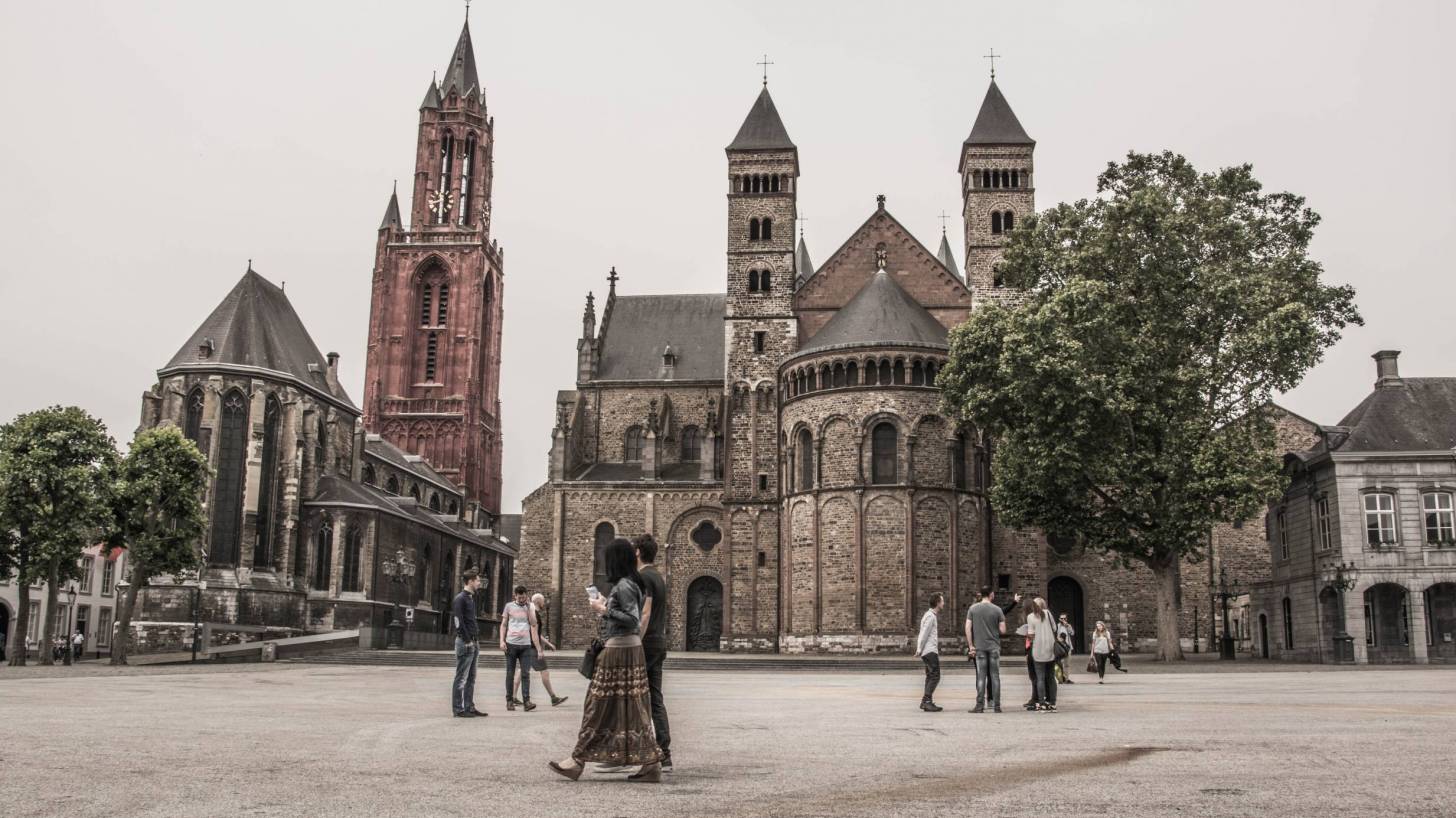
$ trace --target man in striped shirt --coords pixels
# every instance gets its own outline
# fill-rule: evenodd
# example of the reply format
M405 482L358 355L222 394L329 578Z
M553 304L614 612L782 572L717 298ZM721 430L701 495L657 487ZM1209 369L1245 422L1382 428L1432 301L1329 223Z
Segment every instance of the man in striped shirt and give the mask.
M933 694L940 680L941 674L938 647L938 616L944 604L944 596L940 593L933 593L930 598L930 606L923 616L920 625L915 656L925 663L925 677L924 692L920 708L927 712L939 712L944 709L933 702Z

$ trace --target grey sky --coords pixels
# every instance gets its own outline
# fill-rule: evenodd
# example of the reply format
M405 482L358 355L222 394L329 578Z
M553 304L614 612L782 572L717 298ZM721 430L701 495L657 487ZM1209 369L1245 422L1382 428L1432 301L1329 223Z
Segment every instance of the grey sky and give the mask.
M471 26L490 113L498 119L493 234L505 245L504 511L544 480L555 389L571 387L583 297L616 264L624 292L711 292L723 289L726 146L759 90L759 55L771 58L770 90L802 157L801 204L812 257L821 263L873 209L875 194L933 250L942 212L958 214L956 158L987 85L987 49L996 48L998 82L1037 146L1038 206L1089 195L1100 168L1131 150L1179 150L1202 169L1250 161L1267 187L1301 193L1324 218L1313 249L1333 282L1354 284L1368 327L1352 331L1284 404L1318 422L1333 423L1371 387L1375 349L1401 348L1404 375L1456 375L1455 291L1448 247L1456 217L1456 106L1451 102L1453 7L1446 3L1094 3L838 2L474 3ZM432 71L443 69L461 24L461 2L9 3L0 31L0 107L6 122L0 164L0 376L0 419L51 403L76 403L101 417L123 444L134 432L142 390L253 260L256 270L286 288L321 349L340 351L346 387L359 402L374 236L393 180L411 177L417 108ZM949 227L961 263L958 218Z

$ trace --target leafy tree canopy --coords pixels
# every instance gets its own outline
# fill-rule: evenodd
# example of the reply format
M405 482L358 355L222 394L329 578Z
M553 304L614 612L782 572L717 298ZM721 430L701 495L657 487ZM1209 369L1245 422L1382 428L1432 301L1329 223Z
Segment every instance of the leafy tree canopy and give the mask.
M108 548L125 547L134 568L148 575L178 573L196 567L206 520L200 500L209 472L206 459L194 444L177 427L168 425L142 431L136 437L121 465L113 502L115 522Z

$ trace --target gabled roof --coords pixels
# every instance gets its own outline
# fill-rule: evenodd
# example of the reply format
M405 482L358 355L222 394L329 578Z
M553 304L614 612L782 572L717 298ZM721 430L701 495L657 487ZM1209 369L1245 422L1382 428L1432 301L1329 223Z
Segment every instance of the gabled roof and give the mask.
M948 241L947 235L943 232L942 239L937 254L937 258L940 262L948 271L959 278L960 274L956 264L952 249Z
M403 228L396 188L391 195L382 221L379 229L384 230L392 227Z
M1396 382L1379 386L1337 424L1350 430L1347 438L1333 449L1339 452L1435 451L1456 448L1456 378L1401 378Z
M314 342L282 289L268 281L249 267L241 279L158 374L163 375L179 370L225 370L231 368L259 370L293 380L357 413L357 409L338 383L331 384L326 376L327 361Z
M1034 145L1035 141L1029 137L994 81L992 79L971 132L963 144L970 145Z
M947 346L947 330L923 307L898 285L886 270L880 269L860 291L841 309L801 348L800 352L836 347L903 344Z
M726 148L730 151L743 150L780 150L795 149L765 85L744 121L732 143Z
M615 296L601 334L600 364L597 376L598 380L657 380L661 379L663 350L670 343L676 355L673 380L722 380L724 373L724 321L727 297L722 294L689 294L685 295L653 295Z
M802 233L797 244L795 259L796 272L795 287L801 286L814 272L814 267L809 255Z
M464 492L450 480L435 470L421 456L409 454L383 438L379 434L365 434L364 449L366 455L371 456L436 485L463 499Z
M463 27L440 86L442 93L447 93L453 87L462 97L472 88L480 89L470 32L467 20Z

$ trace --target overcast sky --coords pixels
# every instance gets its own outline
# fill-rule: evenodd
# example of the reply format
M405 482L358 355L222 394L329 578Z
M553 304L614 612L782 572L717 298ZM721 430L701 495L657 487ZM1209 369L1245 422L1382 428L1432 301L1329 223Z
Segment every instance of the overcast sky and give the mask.
M1267 188L1301 193L1324 218L1312 248L1331 282L1354 284L1368 326L1351 331L1283 404L1321 423L1336 423L1372 386L1375 349L1400 348L1405 375L1456 375L1451 227L1456 221L1456 54L1453 3L785 2L475 3L470 16L480 73L497 127L494 235L506 248L504 396L505 512L544 480L555 390L572 386L583 297L616 265L624 293L722 291L725 262L725 147L758 93L761 54L770 55L769 87L802 159L800 207L813 260L821 263L874 208L875 195L933 250L942 212L959 213L957 156L987 86L987 49L996 49L998 82L1037 146L1038 207L1090 195L1098 171L1130 150L1178 150L1204 169L1249 161ZM370 274L377 228L393 181L412 176L418 105L433 71L444 69L462 22L462 2L7 2L0 32L0 106L5 122L0 164L0 419L52 403L77 404L101 417L122 444L135 433L141 392L253 260L260 274L281 282L321 349L339 351L348 394L361 402Z

